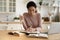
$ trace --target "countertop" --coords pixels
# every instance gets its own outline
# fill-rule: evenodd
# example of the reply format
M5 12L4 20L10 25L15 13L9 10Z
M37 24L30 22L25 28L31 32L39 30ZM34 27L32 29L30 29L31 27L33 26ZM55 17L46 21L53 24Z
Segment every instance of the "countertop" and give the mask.
M4 21L5 22L0 22L0 24L21 24L21 22L17 22L11 21L8 22ZM44 22L41 24L50 24L50 22Z
M16 22L13 21L9 22L0 22L0 24L21 24L21 22Z

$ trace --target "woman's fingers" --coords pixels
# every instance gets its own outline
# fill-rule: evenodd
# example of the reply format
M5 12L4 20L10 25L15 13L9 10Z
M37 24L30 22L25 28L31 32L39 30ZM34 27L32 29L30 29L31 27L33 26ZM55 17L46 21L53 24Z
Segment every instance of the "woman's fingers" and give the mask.
M34 28L29 28L25 31L29 32L33 32L37 30Z

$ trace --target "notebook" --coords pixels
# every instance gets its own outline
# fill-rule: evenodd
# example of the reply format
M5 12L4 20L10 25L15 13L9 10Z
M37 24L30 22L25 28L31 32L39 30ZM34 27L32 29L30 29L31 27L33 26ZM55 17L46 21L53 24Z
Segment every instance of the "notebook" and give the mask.
M25 33L27 36L32 37L41 37L48 38L48 33L46 32L42 33L32 32L21 31L21 33Z
M48 38L48 34L44 34L41 33L37 34L30 34L27 36L32 37L41 37Z

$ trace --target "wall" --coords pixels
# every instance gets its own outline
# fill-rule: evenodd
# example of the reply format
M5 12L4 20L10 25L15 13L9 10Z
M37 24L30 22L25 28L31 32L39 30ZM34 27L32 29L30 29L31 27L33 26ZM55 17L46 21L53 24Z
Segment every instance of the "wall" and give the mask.
M32 1L34 1L36 3L40 0L17 0L17 2L16 6L17 4L16 9L16 16L22 15L24 12L27 12L27 10L26 6L27 2Z
M25 5L23 0L17 0L16 3L16 16L22 15L26 10L27 12L26 5L25 7L26 2Z
M17 2L16 6L17 4L16 9L17 7L16 12L17 12L16 15L17 16L21 15L25 12L27 12L26 6L27 2L32 1L30 0L29 0L25 2L23 1L25 0L17 0ZM38 4L39 0L31 0L34 1L37 5L38 6L37 9L39 13L41 13L42 16L48 16L47 12L48 14L48 11L47 7L43 6L43 8L42 6L40 10L39 6L39 2Z

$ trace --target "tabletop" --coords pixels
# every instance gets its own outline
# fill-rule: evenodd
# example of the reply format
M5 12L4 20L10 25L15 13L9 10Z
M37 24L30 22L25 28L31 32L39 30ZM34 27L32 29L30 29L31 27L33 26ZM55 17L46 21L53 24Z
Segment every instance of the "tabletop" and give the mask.
M25 34L21 33L20 36L9 35L8 32L12 32L9 30L10 31L6 30L0 30L0 40L49 40L46 38L38 38L32 37L34 38L26 36Z
M0 30L0 40L60 40L60 33L58 34L50 34L49 33L48 38L38 38L32 37L34 38L26 36L25 34L21 33L20 36L9 35L8 32L12 32L9 30Z

